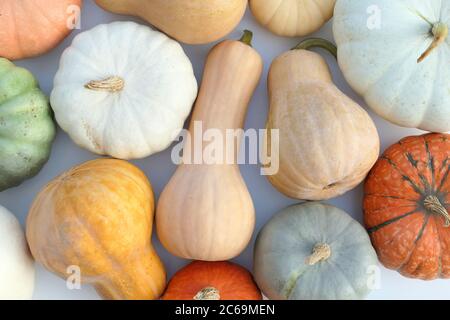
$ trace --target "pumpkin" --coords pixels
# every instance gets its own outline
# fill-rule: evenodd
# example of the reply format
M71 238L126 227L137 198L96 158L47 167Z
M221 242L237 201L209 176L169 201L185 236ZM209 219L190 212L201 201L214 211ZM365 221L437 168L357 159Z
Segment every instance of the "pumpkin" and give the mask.
M54 79L54 88L51 94L51 103L58 123L70 136L76 144L94 153L124 159L143 158L167 148L177 136L190 112L197 93L197 84L190 61L179 44L163 34L132 22L117 22L109 24L100 25L77 36L61 58L60 67Z
M189 264L177 272L172 278L169 283L165 293L162 298L164 300L262 300L261 292L256 285L250 272L241 266L234 263L225 261L219 262L194 261Z
M449 177L450 169L450 134L427 134L425 135L408 137L388 148L372 170L365 183L364 212L365 224L369 232L380 261L388 268L396 270L407 277L429 280L440 278L450 278L450 181Z
M292 206L282 210L273 217L261 230L255 243L254 260L254 274L256 282L267 297L274 300L294 300L363 299L371 290L371 269L377 266L376 254L363 227L343 211L337 208L319 203L313 202Z
M189 44L204 44L216 41L230 33L240 22L245 12L247 5L247 0L192 0L188 1L182 0L96 0L97 4L109 11L116 13L137 16L147 21L170 36L179 41Z
M239 170L236 153L229 162L230 149L239 150L240 137L236 136L232 139L234 143L224 144L223 157L210 162L206 159L196 162L197 152L207 153L208 145L202 141L202 133L194 128L200 123L203 133L212 130L223 138L229 130L242 129L248 105L262 74L262 59L257 52L244 42L227 40L214 47L208 55L203 76L203 81L191 120L190 129L191 143L186 143L183 150L183 160L163 191L158 202L156 217L157 233L161 242L168 251L177 256L188 259L210 261L223 261L232 259L243 251L251 238L255 222L254 206L251 197ZM242 41L247 41L250 34L246 33Z
M450 130L450 92L448 88L450 77L448 62L450 58L448 30L450 22L450 2L439 0L420 1L410 0L399 1L385 0L337 0L333 26L335 39L339 49L339 65L345 77L354 90L365 98L368 105L378 114L387 120L403 127L411 127L434 132L445 132Z
M49 183L38 195L33 203L28 217L26 234L32 253L36 260L49 270L64 278L69 277L68 268L74 266L79 267L82 282L94 285L99 294L106 299L158 299L165 288L165 270L151 243L154 203L153 192L150 184L143 172L133 165L122 160L100 159L82 164L67 171Z
M75 27L78 19L82 3L82 0L2 0L0 3L0 57L4 57L12 60L22 59L37 56L43 54L57 46Z
M55 134L55 126L53 122L51 111L47 98L39 88L37 80L29 71L18 67L5 58L0 58L0 191L10 188L37 174L49 158L51 147Z
M22 229L19 222L12 213L5 208L0 206L0 295L0 300L11 299L31 299L34 288L34 274L35 276L34 262L29 252L28 246Z
M294 49L276 58L270 69L268 79L270 109L267 124L268 133L265 145L266 150L279 149L279 170L273 173L272 164L263 168L270 182L281 192L293 198L311 200L329 199L341 195L355 187L362 182L379 156L379 138L375 125L366 111L344 94L333 84L331 73L324 59L319 54L306 50L315 46L321 46L333 52L335 49L331 43L320 39L312 39L302 43ZM279 146L274 147L271 143L271 130L279 130Z
M313 0L250 0L250 7L254 16L259 23L274 33L281 36L295 37L308 35L320 29L333 15L334 6L336 0L323 0L319 1Z

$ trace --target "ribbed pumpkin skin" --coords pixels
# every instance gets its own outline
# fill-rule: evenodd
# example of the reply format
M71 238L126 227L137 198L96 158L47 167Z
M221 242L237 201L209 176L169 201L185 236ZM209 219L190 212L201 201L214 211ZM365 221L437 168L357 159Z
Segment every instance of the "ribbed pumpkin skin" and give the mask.
M279 172L267 176L270 182L281 192L293 198L308 200L325 200L341 195L355 187L362 182L378 157L380 145L379 138L375 125L366 111L343 93L333 83L329 69L325 61L318 53L302 50L291 50L278 57L273 63L269 72L268 80L270 108L267 124L267 130L279 129ZM264 148L275 150L274 146L269 147L270 138Z
M204 150L208 144L197 145L198 138L193 130L196 121L201 121L204 133L208 129L219 130L224 138L227 130L239 129L243 127L248 105L262 74L262 60L258 53L249 46L239 41L224 41L213 48L208 56L203 77L203 81L191 120L192 149L187 147L183 152L184 160L163 190L158 202L156 221L158 237L166 249L174 255L188 259L210 261L225 261L234 258L244 250L251 238L254 229L255 217L253 202L236 161L232 164L222 163L209 164L204 162L200 164L189 164L188 160L192 162L193 149ZM235 147L241 142L236 137ZM231 148L229 143L225 148Z
M108 159L101 159L85 163L66 172L48 184L39 194L32 205L27 222L26 234L33 256L49 270L64 278L68 278L67 267L72 266L80 266L82 282L93 284L101 296L108 299L158 299L165 288L165 270L151 243L154 202L152 189L145 175L136 167L124 161Z
M240 22L245 12L247 5L247 0L169 0L96 0L97 4L107 10L116 13L138 16L145 20L168 35L179 41L189 44L206 44L220 39L232 31Z
M81 8L82 0L2 0L0 3L0 56L13 60L28 58L40 55L54 48L72 31L69 27L73 13L70 9L71 4Z
M172 278L169 283L165 293L162 298L164 300L192 300L203 288L212 287L218 290L220 296L220 300L262 300L261 292L256 285L250 272L241 266L230 262L214 262L194 261L177 272Z
M250 6L253 14L260 24L264 26L277 35L290 37L303 36L310 34L316 31L326 23L333 15L335 0L250 0Z
M450 134L428 134L427 135L408 137L387 149L370 173L365 184L364 211L365 223L380 260L387 268L394 269L407 277L429 280L440 278L450 278L450 227L445 227L445 220L443 216L425 208L425 199L430 196L437 197L446 210L450 212Z
M37 174L49 158L51 147L55 134L55 128L50 107L47 98L39 88L37 81L29 71L17 67L6 59L0 57L0 191L10 188Z
M376 254L370 242L369 237L363 227L345 212L335 207L315 202L309 202L291 206L280 211L262 228L256 240L254 252L254 278L266 297L273 300L344 300L363 299L371 290L372 269L378 266ZM315 248L318 244L325 244L329 246L330 250L328 257L311 265L308 261Z

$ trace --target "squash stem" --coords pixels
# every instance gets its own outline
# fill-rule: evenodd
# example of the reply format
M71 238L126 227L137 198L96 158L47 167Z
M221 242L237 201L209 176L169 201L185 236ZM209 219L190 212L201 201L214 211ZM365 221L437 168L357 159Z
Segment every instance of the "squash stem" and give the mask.
M239 41L240 41L245 44L249 45L250 47L252 46L253 32L249 30L244 30L244 34L243 35Z
M425 208L432 213L434 213L439 214L443 216L445 221L444 227L449 227L450 225L450 216L448 212L437 197L432 195L430 195L425 199L424 204Z
M324 243L320 243L315 245L312 251L312 253L306 260L306 264L312 266L318 263L319 262L327 260L331 255L331 249L329 245Z
M92 90L98 91L102 91L117 92L122 91L125 85L125 81L121 78L116 76L114 76L101 80L95 80L91 81L85 85L85 88Z
M440 22L435 24L434 24L432 29L431 32L434 37L433 41L426 51L418 58L417 62L420 63L426 59L432 52L434 50L443 43L444 43L447 37L449 32L448 27L445 23Z
M193 298L193 300L220 300L220 295L219 290L213 287L205 287L196 294Z
M330 53L337 59L337 48L334 44L327 40L319 38L311 38L303 41L296 46L296 47L292 48L292 50L308 50L312 48L321 48L326 50Z

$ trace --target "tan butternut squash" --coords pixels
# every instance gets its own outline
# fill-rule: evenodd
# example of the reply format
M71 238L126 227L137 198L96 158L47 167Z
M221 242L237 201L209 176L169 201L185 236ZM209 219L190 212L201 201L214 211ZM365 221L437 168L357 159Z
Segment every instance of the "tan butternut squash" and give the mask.
M296 48L279 56L272 64L268 79L270 106L270 112L267 123L267 129L279 129L279 170L276 174L268 176L269 181L281 192L293 198L308 200L324 200L338 196L352 189L362 182L377 159L380 146L377 130L371 118L365 110L339 90L333 83L330 71L326 62L319 54L306 50L311 47L320 46L336 55L336 47L327 41L319 39L309 39ZM268 150L274 149L266 141L265 145Z
M144 173L130 163L120 160L102 159L88 162L66 172L48 184L39 194L32 205L27 222L27 237L31 251L36 260L61 277L66 278L71 275L70 271L79 268L82 283L93 284L100 295L107 299L156 299L161 295L165 287L165 270L151 243L154 202L152 188Z
M220 161L191 164L196 151L203 152L208 147L197 142L202 140L194 129L196 125L201 124L204 132L211 129L225 137L227 129L243 128L247 107L261 76L263 63L260 55L247 44L249 32L241 41L224 41L213 48L207 59L201 89L197 100L189 129L192 137L190 147L184 149L183 161L163 191L158 203L156 218L157 232L160 240L167 250L177 256L189 259L212 261L228 260L240 254L247 245L253 233L255 219L253 202L241 175L235 157L231 162ZM234 146L228 143L224 147L224 153L238 147L241 138L235 137Z
M188 44L203 44L215 41L229 34L240 22L245 12L248 0L169 0L96 0L97 4L109 11L116 13L137 16L143 19L175 39Z

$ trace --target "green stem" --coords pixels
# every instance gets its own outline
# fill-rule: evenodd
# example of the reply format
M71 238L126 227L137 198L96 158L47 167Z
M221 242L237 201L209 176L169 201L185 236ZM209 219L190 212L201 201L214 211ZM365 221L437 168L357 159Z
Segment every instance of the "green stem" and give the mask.
M326 50L330 53L337 59L337 48L334 44L327 40L319 38L312 38L304 40L295 47L291 50L309 50L309 49L318 47Z
M253 33L252 32L248 30L244 30L244 33L240 40L241 42L250 46L252 46Z

